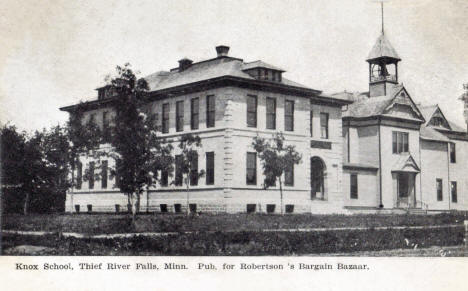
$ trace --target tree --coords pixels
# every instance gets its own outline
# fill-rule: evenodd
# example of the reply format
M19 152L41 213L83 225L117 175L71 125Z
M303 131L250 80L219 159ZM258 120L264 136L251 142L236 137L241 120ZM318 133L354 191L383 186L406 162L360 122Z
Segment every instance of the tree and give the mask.
M43 191L47 192L47 194L42 195L37 202L41 209L47 212L55 212L64 210L65 200L65 192L71 187L73 182L69 174L72 167L73 161L71 153L73 148L70 145L67 127L58 125L46 130L44 129L41 133L37 132L36 135L40 135L41 137L40 147L42 156L46 164L43 171L46 176L46 182L43 186Z
M1 128L1 148L1 160L2 164L1 173L1 184L3 200L5 205L4 210L6 212L24 212L25 198L25 194L24 187L26 189L25 182L29 183L32 181L27 181L24 176L25 170L25 163L26 141L27 137L25 132L18 132L15 126L9 125L7 124Z
M180 137L178 148L182 151L177 155L175 161L176 171L175 184L180 185L184 183L186 187L186 209L188 215L189 213L189 201L190 185L197 185L199 178L205 174L205 170L198 170L198 150L201 146L201 140L199 136L190 134L185 134Z
M127 195L129 207L133 215L133 222L140 207L140 199L142 192L150 187L155 186L159 176L156 173L166 171L172 173L173 159L171 155L172 146L156 135L158 130L155 120L155 116L145 109L144 98L149 88L145 79L137 79L129 63L122 66L117 66L117 77L110 80L111 86L119 93L113 106L115 116L110 126L111 134L110 138L112 149L108 154L115 160L115 166L112 172L117 178L117 185L121 191Z
M294 165L300 163L302 159L301 154L296 151L295 146L291 145L284 145L285 138L282 133L275 133L270 141L259 137L255 137L252 145L258 154L263 166L263 173L265 177L264 184L265 189L274 185L278 179L280 192L281 208L281 214L283 214L283 182L281 177L293 169Z

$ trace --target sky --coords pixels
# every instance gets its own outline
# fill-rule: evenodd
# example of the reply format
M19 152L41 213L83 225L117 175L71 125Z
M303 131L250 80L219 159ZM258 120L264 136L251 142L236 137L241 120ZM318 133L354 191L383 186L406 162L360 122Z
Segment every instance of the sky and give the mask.
M23 130L31 131L65 122L68 117L59 107L97 98L96 88L103 84L105 76L115 70L115 66L130 62L142 77L157 71L176 67L179 59L186 57L198 61L215 57L215 46L222 44L232 47L228 55L250 61L261 60L286 70L284 77L328 93L343 91L368 91L368 66L365 60L381 31L380 3L372 0L284 0L190 1L170 0L134 1L112 0L105 1L19 0L7 0L0 6L0 123L10 122ZM463 84L468 82L468 0L392 0L385 2L385 33L402 60L399 66L399 79L405 86L415 102L425 104L439 104L448 119L464 127L463 104L457 99L463 92Z

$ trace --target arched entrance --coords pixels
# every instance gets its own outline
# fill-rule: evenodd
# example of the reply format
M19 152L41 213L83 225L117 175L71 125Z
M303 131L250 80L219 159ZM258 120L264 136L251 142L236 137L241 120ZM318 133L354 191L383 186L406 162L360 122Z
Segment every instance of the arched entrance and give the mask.
M317 157L312 157L310 161L311 175L311 199L318 199L325 200L325 185L326 171L325 164L321 158Z

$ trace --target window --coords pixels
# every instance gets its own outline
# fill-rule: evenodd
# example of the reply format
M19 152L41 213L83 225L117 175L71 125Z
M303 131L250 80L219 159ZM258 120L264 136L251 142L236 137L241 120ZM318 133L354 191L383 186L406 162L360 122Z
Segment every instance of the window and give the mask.
M177 101L176 104L176 131L178 132L183 131L184 127L184 101Z
M93 189L94 187L94 172L95 162L90 162L89 167L89 176L88 185L89 183L88 187L89 189Z
M288 100L286 100L285 103L285 131L294 131L294 101Z
M248 204L247 203L246 208L247 213L255 213L256 211L256 204Z
M190 213L196 213L197 211L197 204L189 204L189 209Z
M163 170L162 172L161 170L161 178L160 183L162 187L167 187L168 185L168 178L169 174L167 170Z
M121 177L119 173L119 168L121 167L121 163L122 163L120 159L117 159L115 162L115 172L114 183L114 187L120 187L120 181Z
M206 155L206 185L213 185L214 183L214 152L207 152Z
M457 203L457 182L453 181L451 183L451 195L452 201L453 203Z
M395 155L396 154L409 151L408 133L402 132L398 132L394 131L393 133L392 131L392 151Z
M91 124L95 124L96 116L96 115L97 114L93 113L89 115L91 116L90 117L88 122Z
M266 128L269 129L276 129L276 99L267 97L266 100Z
M198 154L196 154L191 157L190 170L190 184L191 186L195 186L198 185Z
M442 201L443 199L443 180L441 179L436 179L437 198L437 201Z
M434 117L431 121L432 125L435 126L443 126L444 124L444 122L442 118L438 116Z
M257 125L257 96L253 96L249 95L248 97L247 95L247 126L250 127L256 127Z
M169 131L169 117L170 105L169 103L165 103L163 104L162 113L162 132L164 133L168 133Z
M215 125L215 96L213 95L209 95L211 96L207 96L207 100L206 109L207 109L206 114L206 125L209 129L209 127L214 127Z
M450 162L452 163L456 163L456 147L455 143L451 143L449 144L450 148Z
M325 165L322 159L317 157L313 157L310 161L310 165L311 171L310 175L311 179L311 199L318 199L325 200Z
M312 102L310 105L310 125L309 123L310 129L310 136L313 137L313 111Z
M267 213L274 213L275 211L276 205L274 204L267 204Z
M76 185L76 189L81 189L82 185L82 163L78 161L77 164L77 170Z
M357 174L351 174L350 177L350 198L353 199L358 199L358 178Z
M246 184L249 185L255 185L257 184L256 169L256 153L248 152L247 155L247 165L246 180Z
M330 138L329 137L328 122L329 124L329 114L327 113L320 113L320 118L321 134L321 138L326 139Z
M107 188L108 176L108 161L106 160L104 161L102 161L101 168L101 188L103 189Z
M103 122L103 141L105 142L109 142L110 140L110 130L109 123L108 112L106 111L104 111L102 116Z
M199 98L194 98L192 99L191 100L191 129L194 130L198 129L199 127Z
M284 174L285 178L284 183L285 186L294 186L294 164L292 164L285 170Z
M182 167L182 155L176 155L175 158L175 164L176 162L175 169L175 179L174 184L177 186L182 186L183 180L183 175L181 165Z

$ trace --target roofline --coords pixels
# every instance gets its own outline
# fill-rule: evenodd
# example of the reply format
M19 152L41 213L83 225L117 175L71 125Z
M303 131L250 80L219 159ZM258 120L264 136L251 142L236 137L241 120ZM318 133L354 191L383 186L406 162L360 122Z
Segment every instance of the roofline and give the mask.
M370 62L369 63L376 60L384 58L395 61L400 62L401 60L401 58L397 58L386 56L381 56L379 57L366 59L366 62Z
M194 65L203 63L213 61L219 59L226 58L243 62L243 59L233 57L229 56L219 56L214 58L213 58L197 62L193 62L190 66L190 67ZM170 71L171 72L179 70L179 67L173 67L175 68L171 68Z
M286 72L285 70L281 69L275 69L260 65L261 66L256 66L251 68L243 69L241 70L243 71L247 71L256 69L260 68L267 69L273 71L282 72L282 73Z
M437 132L453 134L463 136L465 135L468 136L468 132L466 131L457 131L452 129L438 128L434 128L432 129L439 131Z
M330 105L341 106L353 103L353 101L340 99L329 97L323 97L319 96L323 91L313 89L294 86L278 83L269 82L232 76L223 76L209 79L177 86L153 91L148 92L146 95L150 101L165 98L170 94L177 95L182 95L191 92L197 92L205 90L208 88L217 88L221 87L246 85L248 87L253 87L256 89L262 89L268 91L275 91L286 92L297 96L308 97L314 100L318 103ZM94 100L86 102L84 104L93 108L97 108L101 106L111 104L115 99L116 97L102 100ZM71 105L62 107L59 110L70 112L78 105Z
M412 120L398 117L384 115L378 114L380 115L374 115L361 117L347 116L342 117L342 119L348 121L354 120L361 121L371 120L376 119L374 120L383 119L392 120L402 122L407 122L415 124L423 124L424 122L420 120L421 121L416 120Z
M450 140L445 140L447 141L443 140L436 139L434 138L424 137L420 135L420 139L427 141L437 142L444 143L450 143Z

